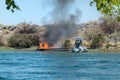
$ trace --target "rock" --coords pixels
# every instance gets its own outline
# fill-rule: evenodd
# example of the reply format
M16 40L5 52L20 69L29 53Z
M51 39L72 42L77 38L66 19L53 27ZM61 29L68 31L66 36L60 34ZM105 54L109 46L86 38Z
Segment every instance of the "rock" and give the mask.
M113 50L117 48L114 47L109 47L109 50Z

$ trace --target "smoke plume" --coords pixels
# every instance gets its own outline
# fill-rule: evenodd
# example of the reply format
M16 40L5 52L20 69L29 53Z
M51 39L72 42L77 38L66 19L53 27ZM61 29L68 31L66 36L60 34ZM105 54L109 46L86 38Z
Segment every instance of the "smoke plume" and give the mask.
M48 42L51 46L55 45L55 44L64 39L72 37L77 34L77 30L76 26L78 25L76 25L79 20L80 15L81 13L79 9L78 8L73 10L75 11L73 12L71 12L72 7L74 6L75 0L52 0L52 4L54 7L51 13L52 20L53 24L46 24L45 27L47 27L47 31L45 35L44 36L44 40Z

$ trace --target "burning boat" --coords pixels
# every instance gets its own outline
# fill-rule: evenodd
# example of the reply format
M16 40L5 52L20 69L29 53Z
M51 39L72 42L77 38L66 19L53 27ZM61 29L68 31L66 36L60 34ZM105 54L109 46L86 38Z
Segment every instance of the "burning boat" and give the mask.
M72 52L88 52L88 49L84 46L82 44L83 39L81 38L76 38L75 43L72 49Z
M40 41L38 49L35 50L38 51L49 51L47 50L52 51L71 51L67 48L63 48L53 47L55 46L52 47L51 48L47 42L42 42Z
M41 42L40 40L39 47L37 50L41 51L50 50L49 45L47 42Z
M49 51L47 50L54 51L68 51L72 52L70 51L75 52L88 52L88 49L84 46L82 44L83 41L82 38L76 38L74 46L72 48L72 50L71 50L67 48L61 48L49 47L49 44L46 42L40 42L39 44L39 48L36 50L41 51Z

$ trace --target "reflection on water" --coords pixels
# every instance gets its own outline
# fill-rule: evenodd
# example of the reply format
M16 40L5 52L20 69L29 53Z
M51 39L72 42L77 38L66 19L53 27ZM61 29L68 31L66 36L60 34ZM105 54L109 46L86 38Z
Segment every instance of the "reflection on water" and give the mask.
M47 52L41 53L43 52L14 52L10 51L12 52L0 52L0 80L120 80L120 54L109 54L111 53L107 54L89 53L84 53L80 54L78 53L69 53Z

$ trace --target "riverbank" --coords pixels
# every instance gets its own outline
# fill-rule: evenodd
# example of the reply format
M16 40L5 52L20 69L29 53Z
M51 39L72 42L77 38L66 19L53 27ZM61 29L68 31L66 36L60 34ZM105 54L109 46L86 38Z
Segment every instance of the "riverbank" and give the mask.
M2 46L1 48L0 46L0 51L33 51L37 49L37 47L33 47L27 48L17 49L15 48Z
M0 46L0 51L35 51L38 47L37 46L33 47L35 46L28 48L16 49L17 48L8 47L2 46L1 48ZM113 52L120 53L120 49L89 49L89 52L94 53L99 52L104 53L109 52Z
M120 49L110 49L112 50L108 49L90 49L89 52L96 53L96 52L99 53L99 52L102 53L110 53L108 52L112 53L110 52L119 53L120 53Z

